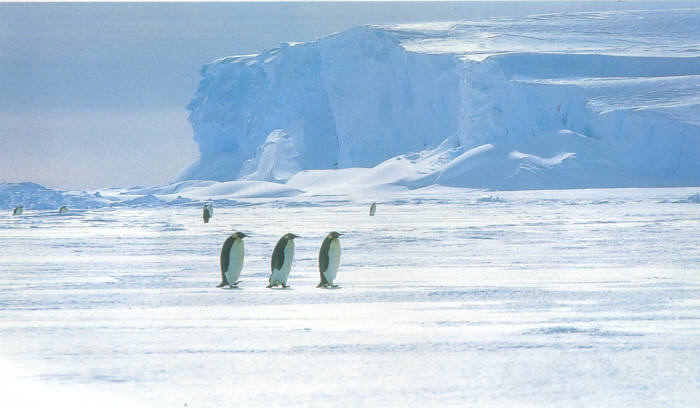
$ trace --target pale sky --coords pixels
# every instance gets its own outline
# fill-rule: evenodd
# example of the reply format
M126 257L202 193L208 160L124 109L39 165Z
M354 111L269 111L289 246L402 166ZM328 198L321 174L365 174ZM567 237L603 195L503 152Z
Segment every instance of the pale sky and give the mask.
M195 93L202 64L229 55L256 53L286 41L308 41L362 24L439 21L584 10L634 8L633 2L575 2L574 3L437 3L200 3L113 3L109 4L17 3L0 3L0 182L33 181L51 188L82 189L112 186L128 187L165 184L198 155L185 107Z

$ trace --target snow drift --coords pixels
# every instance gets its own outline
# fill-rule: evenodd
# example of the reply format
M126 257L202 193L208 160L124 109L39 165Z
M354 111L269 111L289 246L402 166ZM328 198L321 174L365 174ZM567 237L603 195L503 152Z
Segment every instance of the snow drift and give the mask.
M181 172L176 180L203 179L223 181L241 179L292 183L293 187L309 189L335 172L306 176L302 172L359 167L370 168L344 174L343 181L352 184L396 183L411 188L437 183L452 186L506 189L700 185L700 28L700 9L681 10L559 14L516 19L496 19L448 24L420 24L385 27L360 27L310 43L285 45L256 55L223 58L204 66L198 93L189 105L191 122L202 157ZM405 158L400 168L390 164Z

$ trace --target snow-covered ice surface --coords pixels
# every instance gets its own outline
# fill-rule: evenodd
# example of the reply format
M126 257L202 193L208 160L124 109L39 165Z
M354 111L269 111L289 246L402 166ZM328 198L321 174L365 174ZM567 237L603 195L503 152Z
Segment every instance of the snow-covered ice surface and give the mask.
M234 205L218 205L210 224L202 224L200 205L80 209L59 215L53 210L30 210L15 218L7 210L0 212L0 370L3 398L14 406L157 406L180 407L259 406L494 406L697 407L700 398L700 207L695 199L698 188L535 191L481 191L434 187L355 199L339 196L304 195L291 198L241 199ZM246 239L246 255L240 290L218 290L220 245L236 229L253 235ZM265 290L273 244L285 231L299 234L289 290ZM318 290L318 250L326 232L340 230L343 252L336 290ZM367 216L371 201L378 201L376 217Z

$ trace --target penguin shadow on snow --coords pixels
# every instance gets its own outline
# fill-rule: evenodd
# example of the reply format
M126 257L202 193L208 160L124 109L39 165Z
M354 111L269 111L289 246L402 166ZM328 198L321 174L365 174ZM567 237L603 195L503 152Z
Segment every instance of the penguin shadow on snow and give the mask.
M343 288L342 286L338 285L334 285L332 286L317 286L315 287L321 289L326 290L338 290Z
M224 290L235 290L233 291L239 290L243 290L243 288L237 285L242 281L238 281L234 286L227 286L229 287L223 286L216 286Z

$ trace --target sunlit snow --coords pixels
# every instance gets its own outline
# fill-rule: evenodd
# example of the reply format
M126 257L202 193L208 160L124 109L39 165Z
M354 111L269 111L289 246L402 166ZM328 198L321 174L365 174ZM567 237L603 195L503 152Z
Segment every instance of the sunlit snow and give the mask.
M218 205L210 224L202 224L200 205L104 208L59 214L53 210L30 210L15 218L8 209L0 217L0 306L0 357L9 388L3 394L32 405L51 402L52 406L199 406L431 406L695 406L699 397L700 314L700 206L693 200L698 189L647 189L490 192L434 187L362 198L315 196L269 199L241 199L234 205ZM225 238L235 230L249 233L239 291L216 289L220 279L218 254ZM287 291L266 289L272 247L286 231L300 235ZM334 290L318 289L318 252L323 239L330 230L343 231L341 264ZM378 201L376 216L368 217L370 202Z

